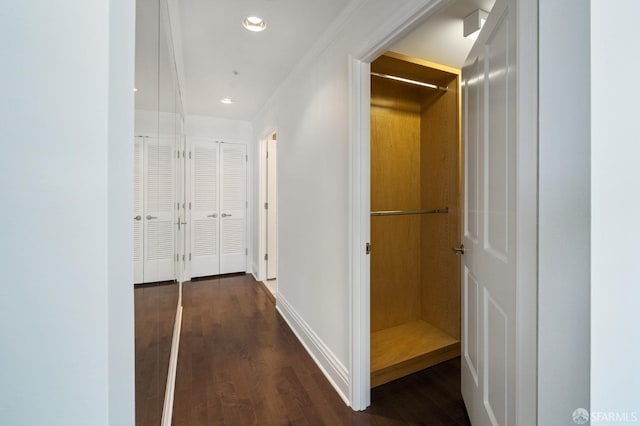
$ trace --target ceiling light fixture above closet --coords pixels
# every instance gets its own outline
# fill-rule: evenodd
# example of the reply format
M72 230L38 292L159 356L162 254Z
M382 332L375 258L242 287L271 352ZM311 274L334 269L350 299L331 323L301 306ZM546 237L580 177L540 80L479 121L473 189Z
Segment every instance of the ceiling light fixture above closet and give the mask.
M259 32L265 30L266 28L266 23L260 18L255 16L251 16L246 18L243 20L243 25L247 30L255 32Z
M233 100L229 98L224 98L220 100L221 103L226 104L232 104L233 102Z
M476 40L481 29L486 21L488 14L485 10L478 9L473 12L465 17L463 21L463 33L464 37L472 38L472 40Z

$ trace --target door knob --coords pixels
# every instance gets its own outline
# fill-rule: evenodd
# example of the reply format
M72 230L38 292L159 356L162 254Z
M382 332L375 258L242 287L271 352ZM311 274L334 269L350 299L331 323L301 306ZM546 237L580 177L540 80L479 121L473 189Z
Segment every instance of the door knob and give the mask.
M213 214L211 214L206 217L217 218L218 215L215 213ZM224 218L224 213L223 216Z
M157 219L157 217L149 215L147 215L146 218L148 220Z
M465 251L464 246L462 243L459 247L452 248L452 251L457 255L463 255Z
M223 213L222 212L221 217L225 218L223 217L230 217L233 215L229 214Z
M139 215L138 215L134 217L134 220L139 221L143 218Z

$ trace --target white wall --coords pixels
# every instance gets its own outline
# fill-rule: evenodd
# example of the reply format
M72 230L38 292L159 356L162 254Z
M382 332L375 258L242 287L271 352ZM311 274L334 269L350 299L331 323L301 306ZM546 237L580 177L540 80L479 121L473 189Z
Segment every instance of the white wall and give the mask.
M132 169L134 4L124 0L90 0L59 2L36 0L27 2L2 2L0 17L0 49L3 55L2 76L3 92L0 102L3 154L0 158L2 205L0 220L5 225L0 240L0 272L3 282L0 286L0 334L2 341L0 379L0 423L8 425L134 425L133 324L133 302L131 254Z
M255 139L263 138L276 128L278 134L278 307L289 306L317 339L315 343L324 349L339 370L347 368L349 360L349 174L349 54L357 55L371 43L370 35L377 29L393 22L404 7L427 3L423 1L400 1L373 0L366 2L352 15L338 18L334 40L322 49L312 49L310 53L289 77L254 120ZM336 383L343 393L347 393L343 383Z
M211 138L218 140L223 140L242 141L248 143L253 143L253 128L251 122L240 120L236 120L204 116L188 115L185 118L185 133L187 136Z
M538 423L542 425L553 424L571 424L571 414L577 408L589 408L589 294L590 268L589 263L590 229L589 42L589 9L582 0L540 0L539 5L539 218L539 330Z
M132 284L133 270L132 262L133 234L130 214L133 210L133 154L131 136L134 126L134 100L130 90L134 83L135 7L130 0L110 0L109 5L110 20L109 57L109 79L108 166L108 182L107 186L108 220L107 226L108 244L107 282L108 290L108 340L109 414L108 425L121 426L133 425L135 421L134 368L134 301ZM86 222L90 221L92 217L85 217ZM74 245L74 250L80 249Z
M170 135L181 134L183 130L182 121L179 114L137 109L135 112L135 120L134 129L135 135L141 134L142 135Z
M637 364L640 359L640 282L637 271L640 257L640 234L637 225L640 212L638 160L640 156L638 106L640 88L633 77L620 79L621 73L626 75L640 68L640 58L637 53L637 26L640 21L640 3L635 0L619 0L612 8L610 2L602 0L591 0L591 211L591 234L592 238L591 261L591 394L592 424L604 424L602 413L614 413L640 423L640 369ZM624 424L620 416L616 424Z

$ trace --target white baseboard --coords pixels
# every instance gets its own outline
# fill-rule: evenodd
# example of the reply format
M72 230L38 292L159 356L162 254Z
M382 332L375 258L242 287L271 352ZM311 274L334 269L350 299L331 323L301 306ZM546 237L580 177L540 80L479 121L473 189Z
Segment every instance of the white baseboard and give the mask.
M349 374L347 370L344 366L314 331L310 327L281 294L278 294L276 308L292 330L307 351L347 406L351 406L347 396L349 393Z
M251 273L256 281L265 281L266 278L265 277L261 277L261 273L259 269L259 265L258 265L254 263L252 265L252 269Z
M183 308L181 302L181 294L180 294L178 307L177 308L173 332L172 345L170 355L165 394L162 417L161 426L171 426L172 422L172 416L175 390L175 386L180 338Z

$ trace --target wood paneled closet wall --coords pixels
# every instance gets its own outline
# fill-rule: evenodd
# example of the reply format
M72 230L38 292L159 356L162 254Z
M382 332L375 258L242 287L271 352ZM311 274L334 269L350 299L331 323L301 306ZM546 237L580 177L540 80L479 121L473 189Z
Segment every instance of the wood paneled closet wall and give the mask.
M389 52L372 63L371 94L371 386L374 387L460 355L460 259L451 249L460 245L461 212L460 185L460 104L458 71ZM374 75L383 74L437 85L447 90L428 88ZM445 210L439 213L409 212L425 210Z

